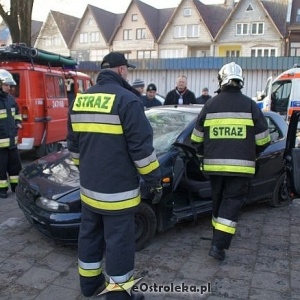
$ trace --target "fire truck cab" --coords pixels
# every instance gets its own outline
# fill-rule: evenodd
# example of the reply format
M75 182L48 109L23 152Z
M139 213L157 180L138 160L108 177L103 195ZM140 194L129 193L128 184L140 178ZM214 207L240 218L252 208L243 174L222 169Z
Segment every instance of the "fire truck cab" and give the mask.
M265 89L263 93L258 97L257 102L260 107L265 110L271 110L277 112L284 117L285 120L289 120L294 110L300 110L300 65L295 65L294 67L282 73L273 80L269 78Z
M11 92L17 101L22 118L22 129L19 130L18 139L18 149L25 150L35 149L38 157L58 150L60 146L60 142L66 140L67 130L67 120L69 103L74 99L77 92L81 92L92 86L92 81L89 75L76 71L76 62L71 58L33 48L29 48L23 45L11 45L10 47L0 48L0 68L5 69L12 74L17 84L11 87Z

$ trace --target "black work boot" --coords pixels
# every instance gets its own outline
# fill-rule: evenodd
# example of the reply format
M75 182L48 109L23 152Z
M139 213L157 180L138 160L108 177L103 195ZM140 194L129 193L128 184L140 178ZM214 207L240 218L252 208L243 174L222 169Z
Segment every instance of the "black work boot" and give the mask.
M80 282L81 290L82 294L86 297L90 297L95 296L99 294L104 290L106 286L105 277L103 273L101 275L96 277L92 279L91 278L87 278L80 276Z
M209 256L210 256L218 260L219 260L223 261L225 258L225 253L224 249L219 249L217 246L213 245L212 246L209 252Z

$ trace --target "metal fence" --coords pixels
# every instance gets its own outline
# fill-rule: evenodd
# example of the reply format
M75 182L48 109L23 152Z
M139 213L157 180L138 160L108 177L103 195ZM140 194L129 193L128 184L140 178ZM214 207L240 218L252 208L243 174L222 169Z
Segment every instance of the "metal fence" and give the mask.
M232 58L209 57L207 58L189 58L167 59L156 59L129 61L138 67L130 71L128 80L131 84L135 78L139 78L143 79L146 85L153 83L157 86L158 93L162 95L166 95L168 91L175 88L176 79L178 75L183 74L187 76L188 82L188 88L194 92L197 98L201 94L202 87L208 87L210 94L214 96L214 91L218 90L218 82L217 80L218 72L223 65L232 61L238 63L243 69L243 75L245 79L243 93L251 97L255 96L257 91L262 91L269 76L275 76L292 67L296 64L300 64L300 57L262 57L254 58L250 57ZM100 62L81 62L78 70L90 74L95 81L100 69Z

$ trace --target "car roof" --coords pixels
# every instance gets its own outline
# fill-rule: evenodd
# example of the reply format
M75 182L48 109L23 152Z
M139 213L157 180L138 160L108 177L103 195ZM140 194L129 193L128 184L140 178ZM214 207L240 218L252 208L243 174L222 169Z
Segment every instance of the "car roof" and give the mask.
M187 112L197 114L199 114L201 110L203 107L203 105L197 104L191 104L189 105L167 105L151 107L147 109L146 110L146 111L151 110L155 110L172 111L176 111Z

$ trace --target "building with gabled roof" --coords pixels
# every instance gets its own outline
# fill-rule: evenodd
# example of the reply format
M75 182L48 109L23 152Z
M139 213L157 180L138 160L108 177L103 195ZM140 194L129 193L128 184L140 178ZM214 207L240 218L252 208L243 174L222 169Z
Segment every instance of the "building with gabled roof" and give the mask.
M212 56L214 52L213 42L215 36L225 20L231 10L225 6L215 5L206 5L197 0L182 0L174 12L159 39L159 57L162 58L193 57L201 57Z
M89 4L86 9L82 17L78 23L75 29L69 44L71 55L78 61L101 61L106 54L110 51L112 39L122 19L123 14L115 14Z
M51 52L58 53L66 56L70 55L69 44L71 38L77 25L79 18L65 14L55 11L50 10L46 20L43 25L39 33L36 41L34 47Z
M287 0L274 1L244 0L240 0L234 7L215 38L216 56L238 57L243 56L259 57L268 56L284 56L284 45L285 29L284 22L287 11Z
M112 40L111 50L123 52L129 58L133 59L156 58L158 57L158 38L172 15L173 9L157 9L139 0L132 0L129 5Z

